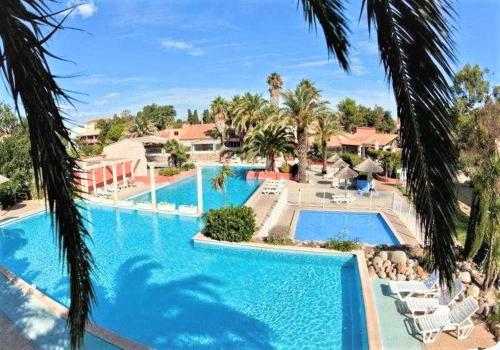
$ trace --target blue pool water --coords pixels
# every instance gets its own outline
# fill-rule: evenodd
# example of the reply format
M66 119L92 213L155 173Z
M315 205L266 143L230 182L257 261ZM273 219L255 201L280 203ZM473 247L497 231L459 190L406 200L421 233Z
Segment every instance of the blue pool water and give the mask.
M318 255L194 244L191 239L203 224L199 219L122 209L88 206L84 212L92 238L91 248L96 264L94 283L98 303L93 310L93 320L99 325L147 345L161 349L352 349L366 349L367 345L363 303L356 261L349 255ZM40 214L0 227L0 263L61 303L68 305L68 281L60 264L48 215Z
M229 177L227 181L226 190L225 194L214 189L211 183L212 178L217 175L221 168L220 166L202 167L202 185L204 197L203 199L205 211L210 209L222 207L224 203L224 196L226 201L226 206L235 205L241 205L247 200L260 184L258 180L246 180L246 174L249 169L248 167L232 167L235 173L235 177ZM165 202L174 203L178 205L184 204L193 205L197 205L197 195L196 176L192 176L188 178L167 186L161 187L156 190L157 198L157 202ZM146 193L130 198L136 201L151 201L151 192Z
M299 212L295 233L295 239L306 241L314 240L319 241L325 241L331 238L337 238L353 240L358 240L359 242L376 245L378 244L399 245L398 241L391 229L380 214L376 213L342 212L314 211L303 210Z

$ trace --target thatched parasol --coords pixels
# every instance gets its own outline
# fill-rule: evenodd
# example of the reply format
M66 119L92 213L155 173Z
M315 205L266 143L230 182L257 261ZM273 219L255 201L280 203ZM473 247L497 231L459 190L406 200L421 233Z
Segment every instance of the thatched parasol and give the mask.
M359 164L358 165L354 167L354 169L360 172L368 173L370 174L375 173L379 173L383 172L383 168L377 163L371 159L367 158Z
M347 195L347 180L350 179L355 178L358 176L357 172L353 170L349 167L344 167L344 168L337 172L334 176L339 179L344 179L345 181L345 189Z
M337 169L341 169L349 166L349 164L344 161L344 160L340 158L332 164L332 168Z
M328 164L329 163L334 163L341 158L337 155L333 155L331 156L327 159Z

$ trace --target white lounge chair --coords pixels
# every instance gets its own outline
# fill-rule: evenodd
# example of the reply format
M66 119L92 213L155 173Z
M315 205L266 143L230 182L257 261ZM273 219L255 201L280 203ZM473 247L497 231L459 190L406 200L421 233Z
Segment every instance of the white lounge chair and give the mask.
M125 208L129 208L134 206L134 202L130 200L121 200L116 202L116 206Z
M148 202L139 202L134 205L135 210L136 209L141 210L153 210L152 203Z
M189 205L180 205L178 208L178 214L183 215L194 216L198 214L198 210L197 206Z
M462 302L455 304L453 309L447 308L441 312L436 312L432 314L420 316L414 319L416 331L422 336L423 343L433 343L439 335L445 331L455 331L456 335L459 340L467 338L472 332L474 328L474 324L471 318L477 311L479 308L478 302L473 297L469 297Z
M404 300L406 297L410 297L416 295L423 295L430 296L438 294L438 288L439 276L438 272L433 272L426 281L389 281L389 288L392 294L396 294L400 300ZM407 296L403 296L404 293Z
M177 212L176 211L176 205L172 203L162 202L160 202L157 206L158 211L173 213Z
M331 200L336 204L348 203L352 203L354 200L354 199L350 194L344 195L346 194L339 195L335 194L333 195Z
M282 189L278 187L270 187L268 188L263 188L265 189L261 192L264 194L269 195L273 194L277 194L281 193Z
M417 313L423 313L428 314L438 310L439 309L445 307L450 307L460 296L464 291L464 287L460 280L456 279L453 284L453 291L446 290L442 290L437 298L427 297L406 297L405 302L408 310L412 315L413 318L415 318Z

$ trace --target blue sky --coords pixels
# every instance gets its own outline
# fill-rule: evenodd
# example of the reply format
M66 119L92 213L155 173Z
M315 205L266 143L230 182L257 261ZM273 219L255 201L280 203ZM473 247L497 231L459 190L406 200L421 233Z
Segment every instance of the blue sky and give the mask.
M283 75L286 88L292 88L303 78L313 79L334 106L341 98L350 97L369 106L377 104L394 111L394 102L380 66L374 39L369 38L365 19L358 25L358 15L361 1L350 0L348 11L352 26L351 41L354 47L351 56L352 73L348 74L340 70L334 58L329 61L321 32L309 31L295 0L95 0L81 2L82 6L68 20L67 25L79 28L84 31L67 30L56 35L50 43L50 51L72 62L51 62L52 70L58 74L79 75L59 82L66 89L79 92L73 95L81 101L76 104L77 111L68 111L75 122L112 115L126 109L136 112L148 103L174 104L180 117L185 118L187 108L203 110L216 95L228 97L247 91L268 95L265 80L268 73L276 71ZM467 62L479 64L500 75L500 0L463 0L457 2L458 19L457 35L459 66ZM492 74L488 77L493 83L500 84L499 76ZM5 91L0 91L0 98L9 101Z

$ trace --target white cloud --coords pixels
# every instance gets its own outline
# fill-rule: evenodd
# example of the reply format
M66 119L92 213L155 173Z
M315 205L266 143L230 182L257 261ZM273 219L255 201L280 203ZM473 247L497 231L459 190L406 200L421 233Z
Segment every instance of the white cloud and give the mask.
M286 68L299 68L322 67L333 63L328 60L317 60L315 61L308 61L300 63L287 66L283 67Z
M93 75L84 76L79 82L80 84L87 85L103 85L110 84L114 85L137 84L143 84L146 82L154 81L156 79L145 77L128 77L122 78L110 77L103 74L91 74Z
M76 16L80 16L83 18L87 18L92 16L96 13L98 9L93 0L88 2L85 2L77 0L72 0L67 2L68 6L73 8L70 15L72 17Z
M373 55L377 55L378 53L378 46L376 42L372 41L360 41L354 45L356 50L360 53L368 54Z
M113 92L105 95L100 99L95 102L96 105L104 105L108 104L114 99L120 95L118 92Z
M192 44L188 42L182 41L173 40L167 39L169 40L164 40L161 42L161 46L168 49L174 49L183 51L192 56L201 56L205 54L205 51L201 49L196 47Z

